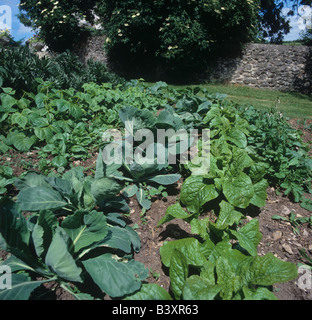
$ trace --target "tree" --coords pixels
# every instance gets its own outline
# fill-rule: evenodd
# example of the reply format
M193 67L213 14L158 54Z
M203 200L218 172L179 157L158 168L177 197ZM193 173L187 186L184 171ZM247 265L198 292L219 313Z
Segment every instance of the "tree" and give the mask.
M252 40L257 32L257 25L258 9L257 2L252 0L223 0L215 1L199 0L195 1L187 0L147 0L143 1L131 0L105 0L97 2L97 12L101 19L107 35L106 48L109 55L117 61L123 61L126 66L141 64L146 61L146 66L157 65L165 69L167 74L179 71L179 76L190 70L193 71L202 67L216 54L227 53L247 42Z
M32 27L35 30L39 30L40 35L46 42L53 51L62 52L67 49L71 49L74 42L78 40L83 34L85 30L81 25L81 21L85 20L91 22L94 20L94 15L92 10L94 6L94 1L90 0L24 0L19 4L20 11L19 18L22 23L26 26Z
M80 26L82 20L93 22L95 13L99 16L107 36L106 49L109 55L119 62L123 61L125 65L135 64L144 62L148 65L159 65L171 72L178 70L193 70L204 65L212 55L233 51L233 47L238 47L244 43L252 40L257 32L258 5L256 0L217 0L213 1L201 0L103 0L24 0L20 5L21 12L20 20L26 25L40 30L40 35L53 51L63 51L72 47L73 43L81 37L86 29Z
M290 25L288 19L287 21L287 16L284 15L282 10L285 6L284 1L278 0L261 0L259 13L260 17L260 36L263 40L268 39L272 43L281 43L283 39L284 35L288 34L290 31ZM289 15L293 15L293 11L289 11Z

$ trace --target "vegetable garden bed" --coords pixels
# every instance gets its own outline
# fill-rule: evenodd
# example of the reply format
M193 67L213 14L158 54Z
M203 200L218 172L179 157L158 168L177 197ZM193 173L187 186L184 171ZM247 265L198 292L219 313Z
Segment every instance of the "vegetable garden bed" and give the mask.
M311 136L311 129L307 123L298 130L291 127L282 115L234 105L220 95L209 95L199 88L175 90L162 83L149 87L139 83L133 83L124 88L86 84L83 92L54 90L50 83L40 83L38 92L16 100L12 90L4 89L0 116L2 124L0 140L2 179L2 189L0 228L3 264L8 264L15 271L24 271L14 276L13 284L25 285L24 294L19 296L11 289L0 292L1 299L35 298L64 299L196 299L293 299L311 299L311 291L298 288L298 263L310 263L302 254L305 248L309 259L311 247L311 193L312 166L307 143ZM211 167L205 176L192 176L190 164L176 166L131 168L126 166L104 166L99 150L104 147L101 137L107 128L124 128L126 119L134 118L135 130L146 128L152 129L207 128L211 129ZM120 283L115 282L114 273L118 275ZM303 142L300 132L305 133Z

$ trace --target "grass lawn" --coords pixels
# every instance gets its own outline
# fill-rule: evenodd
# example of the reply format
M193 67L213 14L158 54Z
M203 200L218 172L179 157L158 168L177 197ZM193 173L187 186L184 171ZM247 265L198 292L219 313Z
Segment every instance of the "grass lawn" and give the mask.
M241 105L251 106L264 110L277 106L278 110L290 118L312 118L312 96L297 93L274 91L275 90L253 88L241 86L229 85L224 85L206 84L200 86L206 88L209 93L220 93L228 95L228 99Z

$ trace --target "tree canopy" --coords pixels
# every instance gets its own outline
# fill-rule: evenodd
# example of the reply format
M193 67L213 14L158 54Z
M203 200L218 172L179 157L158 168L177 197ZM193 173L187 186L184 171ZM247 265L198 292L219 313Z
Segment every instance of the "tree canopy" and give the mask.
M107 37L105 46L108 53L115 61L122 62L126 65L141 63L151 65L161 65L169 71L195 69L206 63L213 56L231 52L234 47L238 48L243 44L250 41L266 39L273 43L279 43L290 30L289 22L283 11L283 7L290 6L297 7L301 4L311 4L311 0L189 0L57 0L24 0L20 4L20 20L26 25L36 29L52 50L61 52L72 47L88 30L88 23L93 24L96 14L103 28L103 32ZM293 15L293 10L288 13Z

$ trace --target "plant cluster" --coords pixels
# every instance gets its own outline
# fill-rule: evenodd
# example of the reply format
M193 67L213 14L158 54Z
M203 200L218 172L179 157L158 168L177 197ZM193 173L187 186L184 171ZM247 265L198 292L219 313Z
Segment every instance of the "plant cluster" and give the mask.
M225 100L223 95L210 95L202 88L173 89L162 81L150 86L135 80L121 87L105 84L85 83L82 92L74 89L56 89L51 82L38 81L38 90L33 93L29 92L17 99L13 89L2 87L0 113L1 129L0 148L4 154L11 147L23 152L37 148L39 152L53 155L52 165L60 169L48 175L29 172L15 179L10 168L0 166L0 191L5 195L0 200L0 247L12 254L3 264L10 266L13 272L13 289L0 291L0 299L29 299L43 282L55 281L77 299L101 299L105 293L114 298L123 299L224 299L277 299L270 289L273 284L294 279L297 275L297 266L280 260L270 253L263 256L258 255L257 248L262 238L257 218L247 222L245 218L252 206L264 207L267 196L266 191L269 184L280 184L281 189L288 190L283 184L294 180L304 186L307 178L311 180L310 161L300 136L290 129L283 118L264 113L246 110ZM124 154L120 163L105 163L103 150L112 142L104 137L108 128L117 129L133 138L143 129L154 132L158 129L210 129L210 168L200 174L195 174L196 163L179 161L174 165L155 161L149 164L128 163ZM158 195L166 196L166 186L174 184L183 177L183 181L177 202L169 207L159 225L174 219L182 219L191 224L192 236L164 243L160 250L162 264L168 268L171 284L171 293L156 285L143 283L149 275L148 269L133 259L133 254L141 249L139 235L123 221L123 213L130 213L126 199L135 195L144 213L151 207L151 196ZM85 175L83 167L68 169L72 158L84 159L93 147L99 151L94 174ZM306 169L293 178L285 169L295 165ZM6 187L13 184L18 191L16 198L12 199ZM205 151L204 138L199 140L199 157ZM139 140L134 139L133 149L143 151ZM293 220L294 227L312 220ZM127 142L126 135L118 143L122 150ZM311 204L305 199L301 204L307 207ZM165 142L163 146L166 155L168 146ZM204 216L209 211L214 218ZM176 142L181 151L182 143ZM307 188L300 192L312 191Z
M303 142L300 132L291 127L286 118L280 113L273 109L269 112L257 110L250 108L247 110L242 111L242 116L250 123L251 132L248 141L250 147L254 149L260 157L262 161L268 165L268 169L266 172L266 177L272 185L283 190L285 195L290 195L295 202L300 202L303 198L304 193L311 193L312 171L312 161L309 155L309 148L308 144Z
M156 98L154 94L147 95L142 87L130 85L125 89L119 87L113 88L111 84L98 85L93 83L83 85L83 91L77 91L72 88L59 90L53 82L46 82L41 79L37 79L37 93L27 92L20 98L16 98L16 92L11 88L2 88L0 95L1 104L0 109L0 147L1 153L5 153L11 148L21 152L27 152L34 148L39 149L39 155L42 160L40 166L47 169L51 166L63 170L68 167L70 159L87 159L90 155L90 151L99 149L103 144L102 135L109 127L118 126L122 123L119 117L119 111L129 105L139 108L149 108L164 107L170 98ZM52 160L47 158L52 155Z
M148 270L140 263L132 260L132 252L140 250L140 240L136 232L125 224L120 214L108 209L110 198L112 208L116 202L114 197L121 186L110 179L100 178L101 172L97 172L95 179L84 177L83 168L77 168L67 172L61 177L47 177L33 173L28 173L24 178L16 180L16 185L20 190L16 204L6 197L0 200L1 211L0 226L0 246L13 255L1 263L10 267L13 273L12 277L12 288L0 292L0 299L27 300L35 289L43 283L53 281L57 281L61 287L69 292L77 299L81 300L99 298L103 297L103 292L108 294L112 297L120 297L132 293L140 288L142 282L148 275ZM32 212L31 218L26 220L22 213L26 210ZM95 284L97 288L89 293L87 288ZM93 208L98 204L107 214ZM66 216L60 224L57 218L64 215L64 211ZM34 274L44 280L31 280Z
M81 89L83 84L87 82L103 83L108 82L116 84L125 82L120 77L108 72L104 64L89 60L86 67L73 53L67 51L52 58L40 58L26 46L19 46L6 48L0 47L0 80L1 86L14 88L20 96L24 91L31 92L36 92L38 84L36 80L38 78L53 82L55 88L63 89L72 88Z

